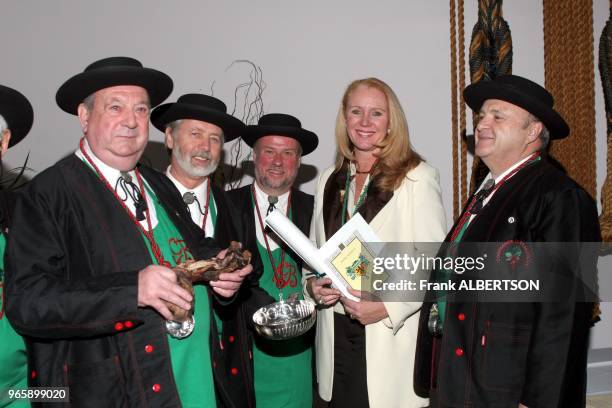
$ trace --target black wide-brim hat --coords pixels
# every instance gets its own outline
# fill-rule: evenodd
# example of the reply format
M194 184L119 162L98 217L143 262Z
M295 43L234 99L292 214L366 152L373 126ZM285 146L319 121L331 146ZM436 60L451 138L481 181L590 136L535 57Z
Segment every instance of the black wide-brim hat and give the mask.
M551 139L563 139L569 134L570 128L562 116L553 109L554 99L547 90L538 84L523 77L512 75L504 75L491 80L482 80L474 84L469 85L464 91L464 100L473 111L478 112L485 101L489 99L496 99L505 101L521 107L539 119L549 131Z
M110 57L92 63L81 73L74 76L66 81L58 90L56 94L56 101L60 108L70 114L76 115L78 106L88 96L99 90L113 86L128 85L141 86L147 90L150 101L151 107L157 106L169 96L173 88L173 81L169 76L159 71L149 68L145 68L138 60L128 57Z
M33 123L33 110L32 106L26 97L18 91L8 87L0 85L0 114L6 122L11 132L11 137L9 143L10 148L22 140L29 132Z
M226 113L227 111L226 105L220 100L211 96L202 94L186 94L178 98L177 103L169 103L161 105L154 109L151 114L151 121L156 128L164 133L168 124L174 121L182 119L192 119L210 123L218 126L223 130L225 142L230 141L242 135L245 127L244 123L238 119Z
M315 133L302 128L301 123L297 118L287 114L271 113L262 116L259 120L257 125L247 126L244 134L242 138L248 146L253 147L256 141L260 138L271 135L285 136L295 139L300 143L302 150L302 157L315 150L318 145L318 138Z

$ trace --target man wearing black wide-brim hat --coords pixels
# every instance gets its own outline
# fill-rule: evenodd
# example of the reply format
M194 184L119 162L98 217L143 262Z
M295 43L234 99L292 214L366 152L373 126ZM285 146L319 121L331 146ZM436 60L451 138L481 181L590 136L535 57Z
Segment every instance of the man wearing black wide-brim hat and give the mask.
M7 237L15 199L17 192L0 185L0 323L0 368L0 389L4 390L13 389L27 388L27 365L26 348L23 338L16 333L4 312L6 300L4 296L4 255ZM29 132L33 123L33 109L27 98L19 92L6 86L0 85L0 158L4 158L8 149L22 140ZM13 401L10 407L25 407L31 405L26 401ZM0 407L8 406L7 395L0 395Z
M166 147L171 150L170 164L166 171L166 175L176 187L189 212L194 223L202 228L207 237L214 237L218 244L223 247L229 246L231 240L239 239L228 211L228 205L225 191L214 183L211 176L216 170L222 158L223 143L235 140L242 135L245 125L238 119L227 113L227 107L220 99L204 94L191 93L180 96L176 102L160 105L151 112L151 123L164 134ZM228 390L237 406L254 406L250 352L244 319L236 317L234 311L214 303L217 321L223 347L218 349L218 355L215 360L217 372L225 373ZM236 371L237 366L242 368Z
M169 268L190 258L207 259L218 254L218 249L191 220L172 183L163 175L137 163L148 142L149 110L167 98L174 86L170 77L129 57L113 57L96 61L64 83L55 96L60 109L78 117L83 134L75 152L41 173L28 184L16 205L7 258L7 313L17 331L26 337L29 354L29 385L43 387L69 387L70 401L73 406L196 406L209 407L233 405L215 369L211 351L219 346L209 302L212 297L231 298L251 269L250 265L231 273L222 274L208 286L194 285L194 296L177 284L176 273ZM192 320L175 323L169 305L185 310L191 309L192 298L196 299Z
M519 76L508 75L470 85L464 91L465 100L479 118L475 133L475 154L483 160L490 172L478 190L470 199L446 239L461 254L487 242L496 252L484 258L484 269L469 277L476 279L483 277L521 279L537 276L541 288L533 293L510 292L468 294L458 291L449 298L442 292L428 292L430 301L423 304L420 322L415 367L415 390L421 396L430 398L431 407L471 406L476 407L584 407L586 388L586 361L594 298L598 243L601 239L595 203L588 193L569 177L548 162L546 151L549 140L567 137L571 131L562 116L554 110L553 96L539 85ZM434 271L430 281L468 282L466 277L449 271Z
M212 96L201 94L187 94L178 98L177 102L160 105L152 111L151 120L154 126L165 134L165 146L171 150L171 161L165 173L179 191L189 210L192 220L203 229L208 237L214 237L216 229L228 227L218 223L219 213L225 211L221 202L225 200L224 191L213 184L210 177L216 170L220 162L224 143L239 138L245 127L241 121L226 112L226 105L220 100Z
M313 196L300 191L294 185L302 157L314 151L319 143L315 133L303 128L301 122L291 114L271 113L262 116L256 125L248 126L242 137L243 141L253 149L255 180L252 184L229 192L227 196L233 210L233 219L240 233L247 233L239 238L251 252L259 256L253 263L254 272L245 285L249 290L243 305L246 317L251 322L255 311L259 308L279 300L281 295L285 299L292 295L302 297L301 259L264 227L264 219L271 210L281 211L307 236L309 232L313 208ZM312 378L311 361L312 337L308 334L290 340L276 341L259 338L255 333L253 351L255 393L257 405L267 407L312 407Z

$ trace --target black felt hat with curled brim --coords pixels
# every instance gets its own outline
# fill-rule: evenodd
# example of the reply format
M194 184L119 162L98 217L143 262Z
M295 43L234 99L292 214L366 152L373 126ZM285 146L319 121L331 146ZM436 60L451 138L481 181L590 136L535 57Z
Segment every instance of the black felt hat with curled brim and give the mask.
M496 99L505 101L520 107L537 117L549 130L551 139L563 139L569 134L570 128L562 116L553 109L554 99L548 91L537 83L516 75L504 75L491 80L483 80L468 86L464 91L464 99L473 111L479 112L484 102L489 99Z
M79 104L90 95L99 90L113 86L130 85L141 86L147 90L151 106L156 106L165 100L173 90L173 81L168 75L154 69L144 67L138 60L128 57L111 57L96 61L85 68L83 72L68 79L58 90L56 94L56 101L60 108L68 113L76 115Z
M12 88L0 85L0 114L4 119L8 126L11 132L11 137L9 143L9 148L15 145L19 142L27 135L31 128L33 123L33 107L25 96Z
M223 130L224 138L226 142L234 139L242 135L245 127L242 121L226 113L227 111L226 105L220 100L212 96L201 94L187 94L178 98L177 102L164 104L159 106L152 111L151 116L151 121L156 128L165 133L166 126L171 122L182 119L192 119L214 124Z
M242 138L248 146L253 147L257 140L265 136L273 135L290 137L296 140L300 143L302 150L302 157L315 150L318 145L318 138L316 134L303 128L300 121L291 115L278 113L270 113L262 116L259 120L257 125L247 126L244 134Z

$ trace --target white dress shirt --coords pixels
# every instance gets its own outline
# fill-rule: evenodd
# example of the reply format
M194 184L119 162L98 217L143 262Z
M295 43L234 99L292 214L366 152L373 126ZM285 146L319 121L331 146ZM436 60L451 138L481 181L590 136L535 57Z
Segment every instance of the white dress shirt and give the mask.
M261 215L261 219L264 224L265 229L265 219L269 205L268 196L265 192L260 189L256 182L254 182L256 198L257 198L257 204L259 208L259 212ZM289 196L290 192L289 191L278 197L278 201L275 205L275 211L279 211L288 216L287 211L289 200ZM258 217L257 211L254 207L254 213L256 228L256 236L259 243L264 247L266 247L264 236ZM267 234L270 252L280 247L279 246L280 239L271 232Z
M205 178L204 182L192 189L186 187L171 174L171 166L168 166L165 174L173 183L177 187L182 197L186 192L192 192L198 200L188 205L189 211L192 219L195 224L202 228L202 226L204 215L201 213L206 213L206 208L208 185L210 181L208 177ZM211 199L209 203L209 208L207 213L206 224L204 228L205 234L208 237L214 237L214 226L210 208L214 207L216 210L216 206L213 195L211 190Z

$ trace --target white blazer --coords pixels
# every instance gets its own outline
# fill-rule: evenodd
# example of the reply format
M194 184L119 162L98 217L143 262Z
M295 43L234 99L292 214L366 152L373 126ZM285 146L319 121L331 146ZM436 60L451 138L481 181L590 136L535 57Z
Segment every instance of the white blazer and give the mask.
M413 378L414 360L418 327L420 302L384 302L389 317L365 327L366 339L366 356L369 403L371 408L399 408L426 407L430 401L417 396L413 389ZM425 242L442 242L446 234L445 213L442 202L438 171L423 161L407 174L405 179L389 201L372 220L370 225L382 241L414 243ZM319 310L317 321L315 346L316 358L316 369L320 396L327 401L331 400L332 394L334 366L334 325L333 307ZM319 178L315 195L314 210L311 226L311 238L319 247L326 242L323 217L323 192L328 179L335 169L331 167L322 172Z

